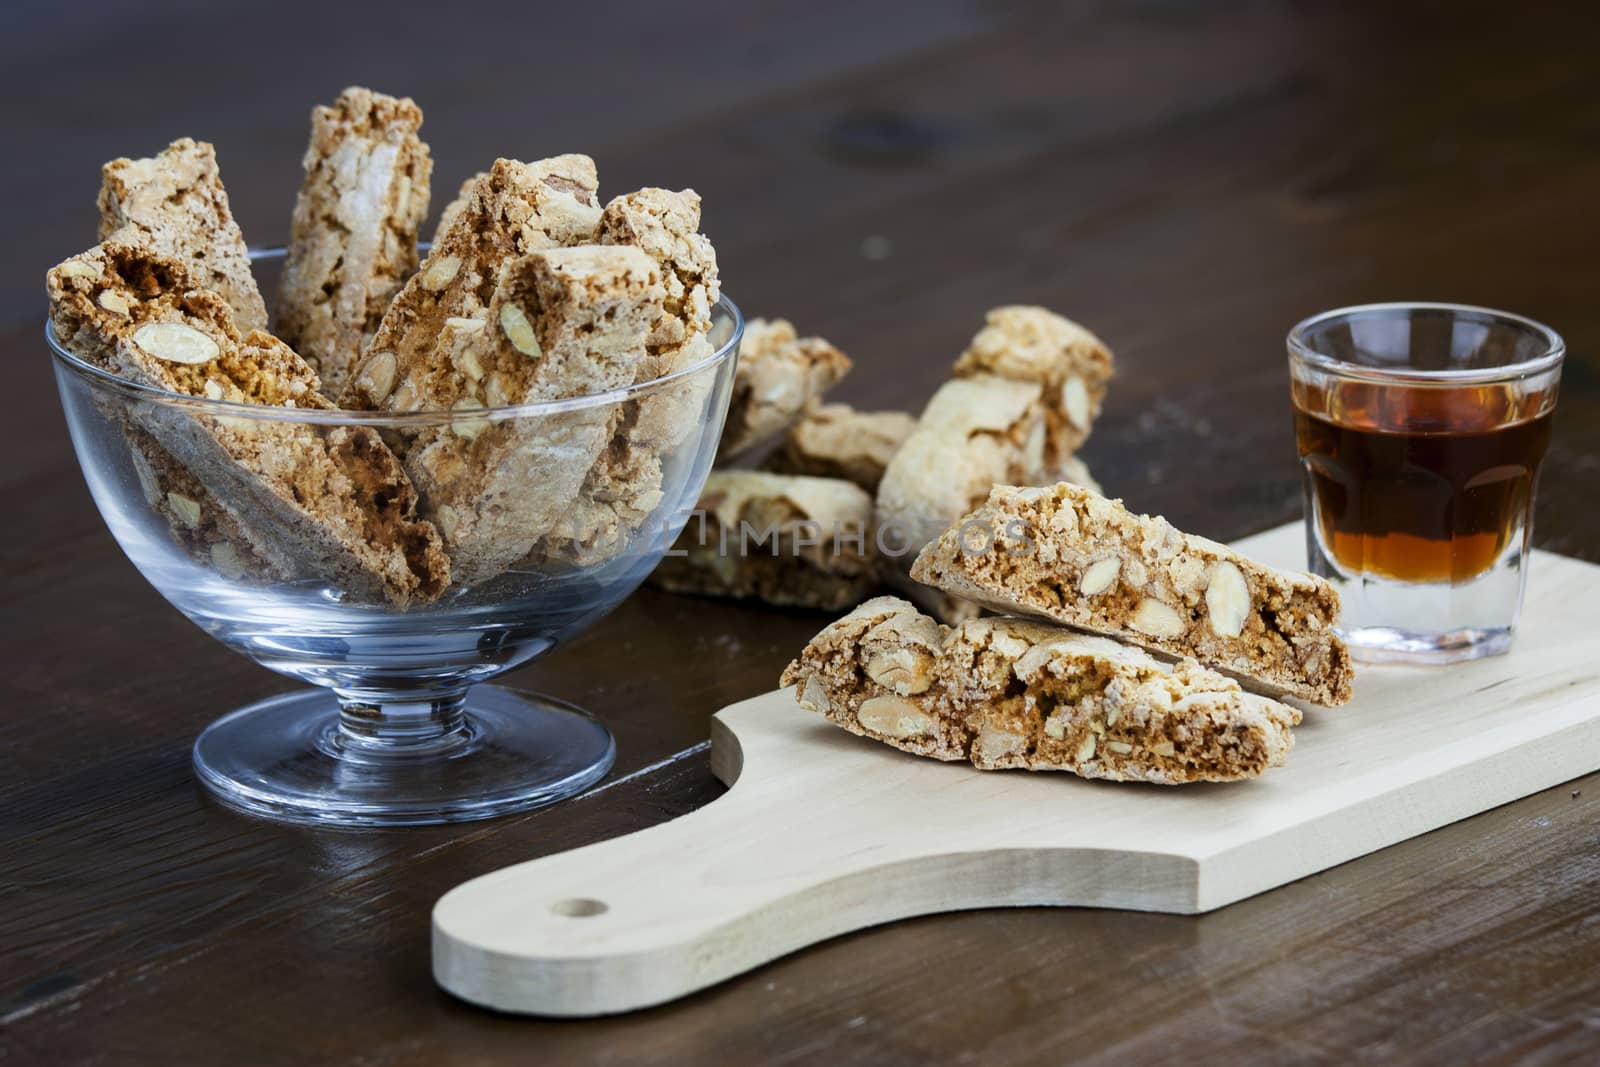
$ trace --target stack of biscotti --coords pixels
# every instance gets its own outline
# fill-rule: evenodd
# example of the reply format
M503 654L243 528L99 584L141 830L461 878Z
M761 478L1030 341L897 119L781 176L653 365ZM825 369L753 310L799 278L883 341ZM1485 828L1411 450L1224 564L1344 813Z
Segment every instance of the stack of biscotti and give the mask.
M135 406L129 438L148 497L191 533L190 548L203 543L211 563L225 576L242 576L251 561L261 561L272 576L329 580L359 597L404 605L436 597L449 582L449 568L433 526L416 518L416 496L394 456L372 429L196 414L182 407ZM187 396L240 403L316 409L330 408L310 367L280 340L257 329L240 336L228 304L214 291L203 287L186 265L149 247L111 242L68 260L48 272L52 327L63 346L83 360L134 382Z
M1330 707L1350 700L1354 672L1348 649L1336 631L1340 604L1335 589L1317 576L1275 570L1209 539L1182 533L1161 518L1132 514L1119 502L1065 482L1046 487L996 487L983 505L954 523L923 549L911 571L914 579L1004 614L967 620L950 629L896 597L870 600L820 632L782 675L803 706L850 730L917 754L993 768L1065 769L1085 777L1175 783L1249 778L1284 760L1301 713L1279 699L1291 697Z
M700 199L694 192L647 188L601 203L593 160L573 154L527 163L504 159L464 183L421 264L416 237L429 208L432 165L415 102L353 87L314 112L272 333L210 145L183 139L156 157L107 163L100 198L102 244L50 272L51 317L62 343L87 361L147 385L213 400L304 408L452 412L452 418L377 432L278 420L200 415L183 408L119 417L144 495L188 553L235 577L323 579L351 594L403 606L522 567L594 563L617 554L691 471L678 446L706 419L712 375L690 375L619 404L500 419L492 408L597 394L666 377L712 357L711 314L720 294L714 248L700 231Z
M120 424L145 498L187 553L231 579L328 581L354 600L403 606L437 597L450 582L449 565L433 525L417 515L415 490L378 434L363 428L244 417L207 416L177 405L107 406L107 416ZM250 269L248 248L233 218L212 145L183 138L149 159L115 159L104 166L99 200L101 244L54 267L46 276L52 326L60 343L84 361L143 385L209 400L317 410L333 408L313 368L284 342L265 332L267 313Z
M488 408L597 393L666 376L710 357L710 309L719 296L714 250L699 230L699 199L692 191L640 190L600 207L596 169L588 156L570 155L528 163L502 159L467 186L427 259L392 302L341 400L348 406L392 411ZM480 421L422 431L394 442L464 581L483 581L518 565L595 564L620 553L664 497L662 459L701 421L705 385L676 384L620 405L512 421Z
M671 469L681 444L705 418L711 375L693 375L620 404L501 420L487 409L592 395L669 376L712 357L711 313L720 295L715 250L700 229L700 198L691 190L643 189L603 202L594 161L576 153L527 163L503 158L465 182L443 215L426 260L416 263L415 230L426 210L430 171L414 105L353 89L315 116L288 264L280 326L313 350L344 407L394 412L452 410L465 415L452 423L386 434L420 496L420 512L440 530L457 584L482 584L509 570L597 564L621 553L687 471ZM388 187L386 197L350 197L350 188Z
M659 264L636 246L601 246L591 240L599 221L594 164L585 156L563 156L530 164L498 159L386 313L342 400L348 406L399 412L422 409L469 411L596 393L633 383L646 354L646 340L664 313L664 291ZM578 498L585 478L607 444L611 408L601 407L517 420L475 420L422 428L396 439L395 446L441 532L460 582L491 579L525 558Z
M453 423L385 434L419 496L419 513L439 529L456 584L482 584L509 570L596 564L621 553L687 472L673 469L680 445L706 417L711 375L692 375L623 403L534 416L495 418L492 408L589 396L666 377L712 357L711 315L720 295L715 250L700 228L700 198L694 192L647 188L603 202L594 160L574 153L530 162L502 159L465 181L444 211L427 258L418 264L416 232L426 212L432 173L427 148L417 137L422 115L412 103L353 88L314 115L278 317L280 331L306 351L343 407L392 412L450 410L459 413Z
M1078 453L1101 409L1112 368L1111 352L1085 328L1041 307L1010 306L993 309L919 419L895 411L860 411L843 404L821 404L821 394L850 368L850 361L821 338L801 338L786 320L752 320L742 347L738 379L719 458L741 454L783 432L783 440L762 465L777 474L833 481L832 500L846 498L842 486L851 483L874 498L874 513L866 548L880 583L897 589L948 623L978 614L976 603L912 581L907 571L919 550L999 484L1039 484L1064 479L1100 491ZM834 610L834 585L816 580L821 565L815 556L747 554L719 561L690 537L699 527L692 523L676 545L678 562L665 563L653 583L678 592L753 596L774 603ZM791 497L815 494L815 486L799 482L788 488L769 478L761 492ZM707 497L699 512L714 511Z
M786 669L781 682L795 687L798 703L845 729L915 754L948 761L967 760L980 769L1064 770L1086 778L1170 784L1246 779L1283 763L1293 743L1291 727L1302 721L1300 711L1272 699L1244 691L1238 683L1187 659L1171 665L1132 647L1045 623L1009 617L970 619L951 629L897 597L881 597L865 603L821 631Z

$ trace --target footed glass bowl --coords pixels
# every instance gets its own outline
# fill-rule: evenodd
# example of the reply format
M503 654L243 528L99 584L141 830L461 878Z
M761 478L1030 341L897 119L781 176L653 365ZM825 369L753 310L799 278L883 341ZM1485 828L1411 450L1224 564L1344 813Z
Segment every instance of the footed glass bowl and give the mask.
M614 761L614 742L606 728L581 710L556 700L481 683L549 651L611 610L644 580L685 523L710 468L726 413L743 321L726 298L714 309L711 344L698 362L664 378L602 394L513 407L397 414L268 407L192 398L138 386L83 363L46 334L72 439L91 494L115 538L136 567L169 602L216 639L273 670L317 687L274 697L226 714L198 736L192 756L197 776L222 802L250 812L303 823L368 826L462 822L530 808L568 796L602 777ZM584 481L553 527L507 567L453 581L440 596L400 596L351 572L348 555L307 547L303 514L325 502L274 500L253 475L205 453L215 440L258 442L266 455L359 455L379 438L402 450L454 433L533 451L540 461L510 463L515 497L567 481ZM575 461L610 477L572 476ZM467 487L479 471L453 474Z

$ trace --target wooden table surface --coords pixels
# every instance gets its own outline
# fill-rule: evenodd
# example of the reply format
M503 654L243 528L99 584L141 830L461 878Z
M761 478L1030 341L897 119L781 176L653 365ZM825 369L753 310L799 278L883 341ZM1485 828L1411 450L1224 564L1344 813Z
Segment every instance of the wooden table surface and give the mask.
M452 1000L429 980L428 910L449 886L504 865L651 825L716 799L704 744L712 711L767 689L821 616L642 592L575 642L508 679L588 706L618 734L616 772L585 796L532 814L457 827L361 833L294 829L229 813L203 795L188 767L192 737L217 714L290 684L223 649L170 609L123 559L92 506L68 446L41 338L43 269L92 242L99 161L191 135L216 142L237 215L256 244L284 239L311 105L356 82L414 95L425 108L440 192L495 156L591 152L611 193L649 183L699 189L730 294L753 314L781 314L843 346L858 364L836 395L859 404L919 409L990 305L1038 301L1088 323L1115 347L1121 373L1085 456L1109 491L1190 529L1228 539L1289 519L1299 508L1281 337L1303 315L1344 303L1416 297L1500 305L1554 324L1572 347L1537 517L1542 547L1600 559L1600 67L1593 5L1107 2L1081 6L934 0L906 4L611 3L352 6L287 0L273 4L14 4L0 17L9 247L0 268L0 341L10 368L3 439L5 501L0 750L0 1062L142 1063L613 1063L1185 1062L1241 1056L1275 1061L1595 1062L1600 1033L1600 776L1590 776L1202 918L1081 910L996 911L913 920L818 946L680 1003L616 1020L553 1022L495 1016Z

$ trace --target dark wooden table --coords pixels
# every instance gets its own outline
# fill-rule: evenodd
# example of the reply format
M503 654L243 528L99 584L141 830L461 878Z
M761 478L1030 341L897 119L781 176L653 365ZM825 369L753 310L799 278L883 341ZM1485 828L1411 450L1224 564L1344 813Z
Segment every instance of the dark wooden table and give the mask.
M918 410L991 304L1039 301L1089 323L1116 348L1121 375L1086 455L1108 490L1194 530L1227 539L1292 518L1298 507L1282 344L1286 327L1314 310L1373 299L1432 298L1503 305L1556 325L1572 346L1540 501L1540 545L1600 559L1600 26L1592 5L1388 4L970 3L762 5L714 0L694 6L389 3L381 12L288 0L272 4L15 4L0 18L9 246L0 269L0 339L6 359L3 677L0 760L0 1061L139 1063L857 1062L1290 1061L1576 1062L1600 1053L1600 777L1590 776L1202 918L1079 910L998 911L913 920L819 946L677 1004L615 1020L554 1022L498 1017L452 1000L429 980L428 911L439 894L469 876L669 819L717 797L703 745L712 711L766 689L822 617L642 592L582 638L508 680L585 704L614 727L621 750L613 777L584 797L525 816L459 827L375 833L314 832L241 817L211 803L190 776L188 743L210 718L289 684L222 649L162 602L119 554L92 505L70 452L40 337L43 269L91 242L99 161L191 135L215 141L245 233L260 244L284 239L310 107L355 81L413 95L425 106L441 192L494 156L592 152L611 193L648 183L699 188L734 299L832 338L858 360L840 398Z

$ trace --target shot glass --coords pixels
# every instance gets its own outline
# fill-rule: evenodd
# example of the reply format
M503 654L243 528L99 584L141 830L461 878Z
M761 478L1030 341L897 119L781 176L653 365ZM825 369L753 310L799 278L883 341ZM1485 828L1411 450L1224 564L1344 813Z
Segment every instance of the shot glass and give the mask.
M1565 345L1552 329L1521 316L1477 307L1431 303L1385 303L1333 310L1307 319L1292 328L1287 338L1297 444L1302 469L1309 569L1337 586L1343 601L1342 631L1358 660L1443 664L1503 653L1510 647L1526 584L1538 472L1549 443Z

